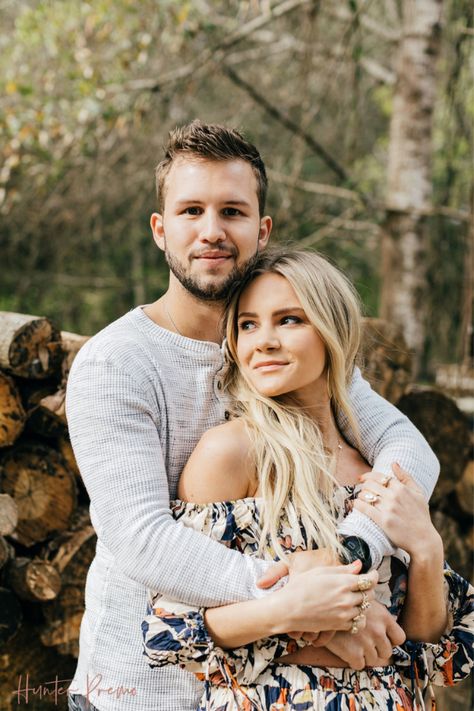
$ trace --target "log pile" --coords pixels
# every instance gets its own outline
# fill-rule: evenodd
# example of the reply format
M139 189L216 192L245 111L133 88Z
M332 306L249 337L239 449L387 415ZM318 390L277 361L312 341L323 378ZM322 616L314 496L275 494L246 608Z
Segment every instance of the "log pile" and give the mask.
M48 318L0 312L0 649L0 708L9 708L12 703L11 693L15 686L11 671L16 670L19 675L29 670L17 663L16 655L30 660L32 673L43 667L40 659L49 658L49 668L71 675L73 657L77 655L78 633L83 607L83 593L85 577L94 553L95 539L88 513L88 499L79 477L69 441L65 411L65 397L67 377L74 357L87 338L59 330ZM34 708L35 699L28 699L29 707ZM58 654L66 655L63 663Z
M1 709L17 708L19 684L24 684L26 672L38 682L56 678L69 679L75 669L86 574L94 553L96 538L89 519L87 494L82 484L69 440L64 405L68 374L74 357L87 338L61 331L45 318L0 312L0 704ZM366 319L360 364L375 390L399 407L422 431L441 461L441 477L432 499L433 519L445 541L448 561L465 577L471 576L470 561L473 549L472 501L474 494L474 463L471 459L472 441L469 420L450 398L435 390L415 388L411 381L411 358L400 335L393 326L377 319ZM29 697L29 709L43 709L46 700Z

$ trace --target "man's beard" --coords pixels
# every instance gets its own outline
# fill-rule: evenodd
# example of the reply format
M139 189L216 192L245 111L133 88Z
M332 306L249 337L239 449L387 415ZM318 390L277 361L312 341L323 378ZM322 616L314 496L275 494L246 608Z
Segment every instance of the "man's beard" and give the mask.
M233 268L223 282L214 284L204 284L200 283L200 279L189 275L183 265L173 254L169 252L165 244L165 259L171 271L185 289L198 299L204 301L222 301L226 299L252 266L256 260L259 254L258 249L250 259L240 265L235 264ZM231 254L234 258L236 254Z

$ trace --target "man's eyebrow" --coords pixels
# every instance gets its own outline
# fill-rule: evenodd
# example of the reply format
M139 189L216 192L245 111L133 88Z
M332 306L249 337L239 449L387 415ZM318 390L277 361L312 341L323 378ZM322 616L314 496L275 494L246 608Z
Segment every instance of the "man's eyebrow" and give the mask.
M250 203L248 201L241 199L231 199L227 200L221 200L220 202L225 205L234 206L241 206L250 207ZM183 198L176 201L177 206L190 204L199 205L203 205L204 201L194 198L191 197L187 198Z
M292 306L279 309L273 312L272 315L276 316L281 315L287 313L293 313L297 311L304 312L303 308L299 306ZM255 317L258 315L253 312L239 312L238 318L245 317Z

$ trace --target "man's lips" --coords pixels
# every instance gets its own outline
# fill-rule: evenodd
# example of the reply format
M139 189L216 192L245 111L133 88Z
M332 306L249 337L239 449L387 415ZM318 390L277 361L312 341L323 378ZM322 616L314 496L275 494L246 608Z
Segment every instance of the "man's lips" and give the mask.
M207 252L202 254L196 255L195 259L207 261L223 261L232 258L233 256L232 254L223 252Z

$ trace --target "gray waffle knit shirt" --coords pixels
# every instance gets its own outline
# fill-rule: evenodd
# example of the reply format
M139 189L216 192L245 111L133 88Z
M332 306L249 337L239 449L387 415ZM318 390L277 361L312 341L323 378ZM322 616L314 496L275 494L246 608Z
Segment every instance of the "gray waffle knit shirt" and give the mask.
M237 553L174 521L169 510L169 500L176 497L179 474L204 431L224 421L227 402L222 390L223 359L220 347L214 343L188 339L159 327L138 307L95 335L81 350L74 363L68 380L67 411L70 434L77 461L91 500L91 517L98 537L97 550L87 577L78 666L70 689L87 696L100 711L193 711L200 696L200 686L194 676L175 667L150 670L143 654L140 624L146 612L146 587L159 591L165 596L200 606L213 606L247 599L257 595L255 581L268 565ZM411 472L429 497L438 476L438 462L423 438L403 415L372 391L356 369L351 389L351 401L360 426L363 445L362 455L380 472L388 472L394 460ZM363 537L377 556L392 549L386 538L366 517L352 513L344 522L344 530ZM348 441L354 441L343 420L340 424Z

